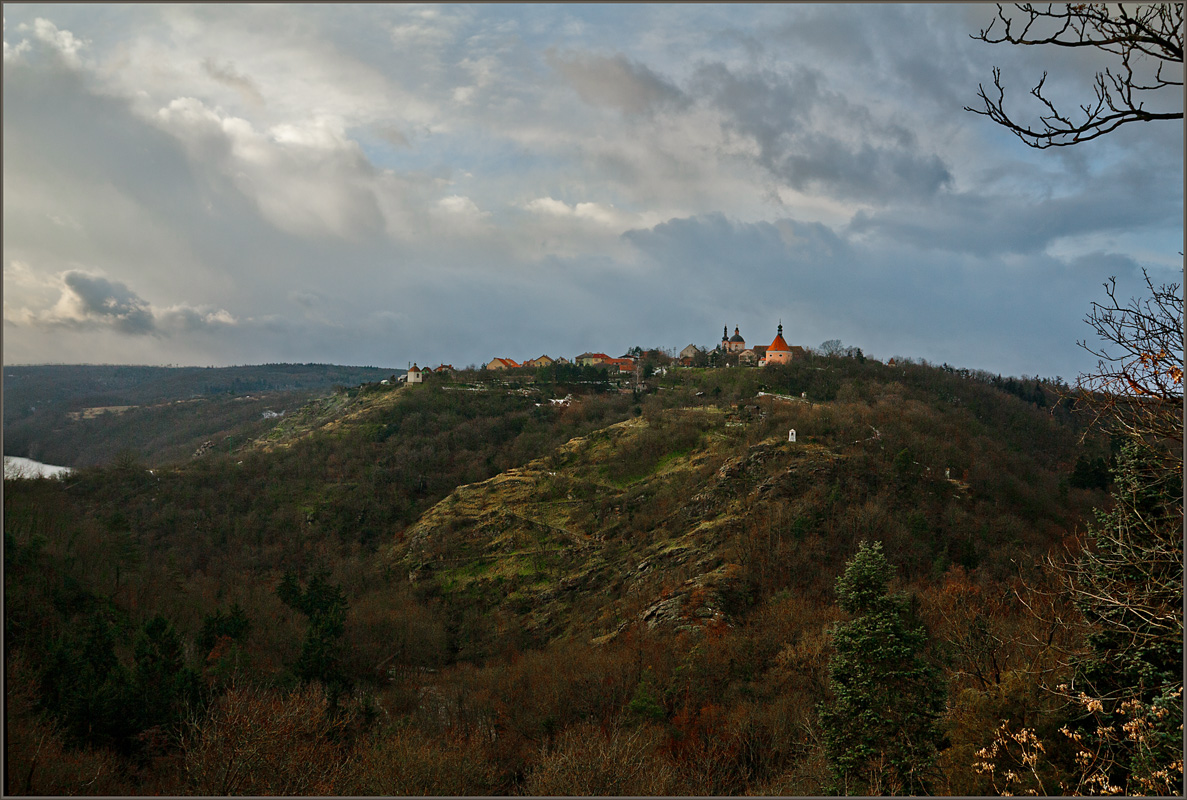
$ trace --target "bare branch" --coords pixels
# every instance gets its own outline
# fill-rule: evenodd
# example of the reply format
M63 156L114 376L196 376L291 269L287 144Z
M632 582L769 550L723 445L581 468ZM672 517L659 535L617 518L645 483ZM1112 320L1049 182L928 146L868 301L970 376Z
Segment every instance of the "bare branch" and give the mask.
M973 38L992 44L1045 45L1073 48L1092 47L1121 57L1121 71L1115 74L1110 68L1095 76L1096 103L1081 105L1082 118L1075 121L1059 113L1043 92L1046 73L1031 92L1050 112L1039 117L1039 125L1022 124L1006 112L999 68L992 70L998 98L992 99L981 85L977 89L983 108L965 107L967 111L986 116L1012 132L1029 146L1038 149L1072 145L1095 139L1131 122L1183 119L1183 111L1149 111L1144 99L1165 88L1183 85L1182 78L1164 77L1163 66L1183 63L1182 21L1184 4L1156 4L1129 9L1123 5L1079 4L1036 6L1023 2L1015 5L1016 15L1007 15L999 3L996 18ZM1157 60L1158 64L1151 82L1144 82L1133 73L1132 58Z

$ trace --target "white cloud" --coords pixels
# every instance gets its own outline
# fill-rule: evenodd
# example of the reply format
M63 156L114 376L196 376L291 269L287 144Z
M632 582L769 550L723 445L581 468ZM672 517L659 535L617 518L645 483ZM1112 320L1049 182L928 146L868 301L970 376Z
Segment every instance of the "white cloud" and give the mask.
M474 217L489 216L489 212L483 212L478 207L470 198L464 196L452 195L443 198L438 201L437 207L451 214Z
M524 205L527 210L537 213L557 217L570 218L592 222L604 226L624 230L635 221L631 216L623 213L610 205L593 202L579 202L572 206L550 197L536 198Z
M31 26L24 24L18 26L18 30L31 32L36 39L48 45L58 53L66 65L77 68L83 64L79 53L91 43L87 40L77 38L70 30L61 30L52 22L46 19L37 17Z
M6 63L14 63L20 60L24 53L28 52L32 46L27 39L23 39L16 45L12 47L6 39L3 43L3 61Z
M275 126L265 133L258 131L247 119L231 116L192 97L177 98L157 112L156 121L165 130L178 138L187 148L198 167L216 170L246 196L255 202L264 217L280 229L297 236L333 236L350 239L383 231L386 225L376 197L375 172L356 143L344 136L341 122L325 114L302 124L288 123Z

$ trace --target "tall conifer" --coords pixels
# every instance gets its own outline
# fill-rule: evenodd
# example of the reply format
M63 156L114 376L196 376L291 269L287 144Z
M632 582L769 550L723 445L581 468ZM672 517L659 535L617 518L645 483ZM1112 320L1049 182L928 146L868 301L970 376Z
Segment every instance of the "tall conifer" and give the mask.
M937 669L923 659L922 652L927 642L927 631L913 612L908 597L888 592L893 569L883 554L881 544L863 542L837 583L838 604L854 618L834 628L833 638L836 651L830 662L832 702L820 704L819 711L836 791L845 794L927 794L941 736L936 724L945 702L945 692Z

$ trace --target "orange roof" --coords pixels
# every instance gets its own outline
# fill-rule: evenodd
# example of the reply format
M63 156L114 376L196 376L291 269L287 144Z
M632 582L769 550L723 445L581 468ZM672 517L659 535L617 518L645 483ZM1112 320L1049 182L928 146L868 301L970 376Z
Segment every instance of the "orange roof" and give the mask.
M773 351L779 351L790 352L791 348L787 344L782 335L782 324L780 323L777 330L777 335L770 346L766 349L768 354Z

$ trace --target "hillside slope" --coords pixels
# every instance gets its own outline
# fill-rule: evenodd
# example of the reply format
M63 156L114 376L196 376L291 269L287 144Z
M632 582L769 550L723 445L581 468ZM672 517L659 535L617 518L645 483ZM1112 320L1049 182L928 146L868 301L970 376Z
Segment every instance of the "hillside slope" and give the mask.
M6 654L16 666L15 761L29 767L43 738L138 765L137 783L168 795L198 791L177 767L185 742L152 752L146 729L169 723L160 707L92 722L79 712L134 691L146 637L176 636L169 664L198 676L211 710L209 737L246 691L263 692L251 729L283 736L275 705L312 703L300 687L312 675L349 699L352 738L318 740L351 766L328 793L563 794L577 786L559 760L566 751L604 753L606 776L634 763L647 775L615 787L675 794L820 794L827 788L815 705L827 696L836 579L862 539L880 541L920 620L931 632L927 655L944 674L949 698L942 790L977 795L993 788L969 765L1016 708L1055 731L1067 718L1043 699L1038 682L1058 675L1083 639L1043 566L1045 555L1075 543L1092 508L1108 503L1102 490L1077 488L1073 468L1083 457L1108 455L1037 382L1007 384L933 367L817 358L770 369L674 370L648 379L641 392L617 391L604 382L553 385L540 373L472 376L405 387L363 385L317 398L237 442L150 472L132 463L78 471L63 481L5 481ZM46 792L80 791L79 785L46 779ZM337 609L338 618L318 618L313 600ZM74 733L45 733L46 718Z
M1024 554L1039 552L1071 535L1084 507L1068 499L1065 474L1076 447L1073 437L1042 412L1021 410L1058 446L1038 453L1025 448L1025 431L978 430L967 410L943 412L888 390L876 402L815 403L764 396L738 410L711 405L657 410L572 440L546 456L482 482L461 486L426 512L387 550L386 559L428 596L450 608L469 638L458 643L459 659L487 652L479 617L492 611L516 620L526 640L539 645L559 636L605 641L635 621L681 631L737 622L763 597L788 589L823 600L844 560L862 538L883 540L910 581L939 577L953 564L1000 578L1013 574ZM790 428L797 429L797 443L787 442ZM1002 397L1008 407L1021 402Z
M74 365L7 366L4 371L4 453L72 467L109 464L121 453L155 466L188 460L199 448L227 450L272 428L272 420L339 386L349 386L390 377L391 369L311 364L273 364L225 368Z

